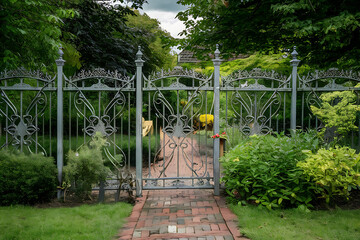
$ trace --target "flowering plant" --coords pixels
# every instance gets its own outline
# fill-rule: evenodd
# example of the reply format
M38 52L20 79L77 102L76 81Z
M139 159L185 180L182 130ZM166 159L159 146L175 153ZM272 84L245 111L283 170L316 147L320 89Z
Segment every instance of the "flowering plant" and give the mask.
M216 134L210 137L213 138L215 139L216 138L226 139L227 141L227 137L226 132L224 132L220 135L221 134Z

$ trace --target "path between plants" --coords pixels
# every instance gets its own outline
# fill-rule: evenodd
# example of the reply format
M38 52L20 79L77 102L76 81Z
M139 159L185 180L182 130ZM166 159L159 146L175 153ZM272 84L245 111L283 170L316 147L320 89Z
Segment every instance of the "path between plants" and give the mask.
M207 240L224 240L237 239L242 240L249 239L242 236L237 227L237 216L230 211L226 206L224 198L213 195L213 190L197 189L177 189L175 190L155 190L143 191L143 196L136 199L136 203L133 209L131 216L127 218L127 222L120 231L117 239L148 239ZM182 176L191 176L191 172L184 162L184 155L180 153L179 164L176 158L170 162L166 177L179 175ZM188 156L193 156L192 160L197 167L201 167L202 162L206 159L208 171L212 174L212 158L210 153L207 157L200 154L199 151L195 152L189 147L184 150ZM165 164L169 159L171 149L167 147L165 150ZM154 175L158 172L157 167L152 164L151 168ZM195 149L200 149L196 140L191 140ZM148 175L148 169L143 170L144 175ZM205 172L205 167L198 172ZM154 164L163 165L161 161ZM180 172L176 171L178 165Z
M241 235L237 226L237 216L228 209L223 198L218 196L213 196L213 190L185 189L179 190L159 190L143 191L143 196L137 199L134 207L131 216L127 218L127 222L120 231L118 239L151 239L204 240L227 240L234 239L243 240L248 239Z

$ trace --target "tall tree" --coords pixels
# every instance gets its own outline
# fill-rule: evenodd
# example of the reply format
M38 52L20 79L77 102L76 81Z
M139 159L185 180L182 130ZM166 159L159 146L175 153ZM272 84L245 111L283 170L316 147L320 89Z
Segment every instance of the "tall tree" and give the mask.
M143 59L148 63L144 65L144 72L148 73L165 64L161 56L162 52L153 51L151 44L157 40L157 36L162 35L166 36L166 32L161 32L156 20L147 19L140 15L136 15L133 9L123 5L116 5L100 4L93 0L79 0L70 5L79 12L78 16L66 21L64 28L64 41L71 44L69 56L70 54L74 60L74 52L71 48L74 47L79 53L81 66L88 69L101 67L107 69L133 73L135 70L135 57L140 45L144 54ZM142 21L142 25L137 23Z
M168 69L173 67L176 63L176 56L173 54L171 54L171 46L176 44L175 40L169 33L162 29L161 29L159 21L156 19L151 18L145 13L141 14L139 11L135 10L135 15L129 15L127 18L127 25L133 29L137 29L138 37L142 39L141 41L148 45L152 55L151 62L145 63L147 64L154 65L155 68L161 68Z
M359 68L360 64L358 60L360 53L360 2L356 0L316 0L290 0L286 1L278 0L224 0L220 1L194 0L179 0L179 3L190 6L187 10L179 13L177 17L185 23L186 29L182 34L187 37L182 43L184 47L191 49L201 54L219 42L223 53L250 53L255 51L268 52L277 52L284 48L289 48L294 45L298 46L298 50L303 58L303 62L323 67L341 64L346 67Z
M42 68L54 64L54 61L57 56L58 48L61 42L60 38L61 34L62 19L76 16L76 12L71 9L67 9L64 2L55 0L2 0L0 4L0 58L0 69L13 69L21 66L26 67L33 67Z

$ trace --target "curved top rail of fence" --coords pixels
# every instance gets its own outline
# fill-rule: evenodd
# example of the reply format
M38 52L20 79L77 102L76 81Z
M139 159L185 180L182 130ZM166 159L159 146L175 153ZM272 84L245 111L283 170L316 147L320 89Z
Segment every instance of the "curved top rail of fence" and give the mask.
M148 81L152 82L166 78L177 77L181 77L195 79L201 81L207 81L212 78L213 74L212 74L209 76L206 75L195 71L193 70L182 69L178 68L173 68L175 69L165 71L163 70L160 71L152 74L146 78L149 80Z
M263 79L270 80L278 82L279 86L277 87L286 87L286 86L290 81L290 76L283 75L273 70L271 71L263 70L259 68L255 68L249 71L245 70L240 70L233 73L227 76L222 76L222 87L234 87L250 89L265 89L269 87L267 87L258 83L256 79ZM255 83L251 84L246 83L242 84L234 85L234 82L242 80L246 80L247 79L255 79Z
M318 80L324 79L335 78L339 78L352 80L360 82L360 72L358 72L350 70L340 70L336 68L332 68L325 71L317 70L313 72L309 72L306 76L302 76L301 78L303 82L307 83Z
M4 71L0 73L0 81L3 80L11 79L24 78L28 78L38 80L47 83L52 82L55 78L55 76L50 75L46 73L44 73L39 70L33 70L35 71L28 70L24 68L19 68L15 70L8 70L10 71L4 70Z
M227 76L222 77L228 81L234 81L242 79L250 79L248 78L255 79L268 79L277 81L282 82L286 82L289 76L283 75L273 70L271 71L263 70L259 68L255 68L249 71L245 70L239 70Z
M85 71L87 70L83 70L73 76L72 76L67 79L71 82L75 82L84 80L89 79L103 78L104 79L111 79L116 81L127 82L131 81L131 77L122 74L116 70L114 71L106 70L102 68L96 68L98 69L91 70Z
M340 70L336 68L332 68L325 71L323 71L315 70L314 72L310 72L306 75L302 76L299 76L300 86L300 88L310 88L323 89L327 89L331 90L332 89L345 90L355 86L347 86L346 87L344 83L337 84L339 83L338 79L348 80L356 82L360 82L360 72L358 72L350 70ZM329 82L325 85L324 84L320 84L325 86L319 86L319 82L317 81L322 80L323 83L325 79Z

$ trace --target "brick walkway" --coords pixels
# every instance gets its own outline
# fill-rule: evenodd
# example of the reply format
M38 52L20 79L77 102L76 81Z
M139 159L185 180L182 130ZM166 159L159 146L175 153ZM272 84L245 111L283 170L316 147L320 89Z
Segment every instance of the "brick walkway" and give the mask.
M143 197L138 198L131 215L127 220L127 222L121 230L119 234L119 239L154 239L203 240L220 240L236 239L243 240L247 239L241 235L237 227L237 217L226 207L224 199L213 195L213 191L196 189L197 190L163 190L143 191Z

